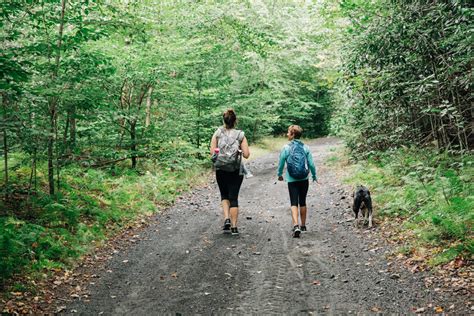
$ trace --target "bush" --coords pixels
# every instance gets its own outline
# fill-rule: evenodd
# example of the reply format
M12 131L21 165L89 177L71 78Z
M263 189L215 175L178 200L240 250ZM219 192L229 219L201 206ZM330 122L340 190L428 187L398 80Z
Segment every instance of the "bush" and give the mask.
M24 271L28 272L39 271L43 269L63 267L91 249L124 224L140 216L152 214L157 211L159 205L169 205L183 191L189 188L200 179L207 179L202 176L204 169L200 167L202 163L196 158L191 158L182 152L174 162L167 161L165 165L146 163L149 171L139 172L118 166L113 170L83 169L76 166L70 166L62 170L63 183L60 194L52 197L38 192L21 202L21 213L16 208L8 212L9 216L0 217L0 283L6 281L12 274Z
M379 155L376 159L358 163L355 175L345 181L353 184L364 183L371 189L377 212L379 216L402 217L406 219L404 228L415 232L422 242L438 246L451 250L447 253L440 254L444 259L433 259L432 262L439 263L452 256L452 253L469 252L472 256L473 250L474 196L474 159L473 155L459 156L452 156L446 153L441 154L427 149L412 149L404 148ZM458 244L455 248L451 249L452 244Z

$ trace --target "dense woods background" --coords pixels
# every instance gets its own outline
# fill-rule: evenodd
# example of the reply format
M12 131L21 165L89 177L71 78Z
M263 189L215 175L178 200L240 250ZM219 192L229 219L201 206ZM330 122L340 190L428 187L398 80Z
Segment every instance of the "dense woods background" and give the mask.
M469 1L391 1L387 0L299 1L91 1L45 0L41 1L3 1L0 5L1 25L0 74L2 152L0 222L0 278L4 279L28 265L32 271L62 266L138 215L153 212L158 204L169 203L208 163L207 153L210 135L221 122L221 113L225 108L234 107L239 115L239 127L244 130L251 144L264 137L283 135L290 124L301 124L307 138L335 134L345 138L352 158L366 158L398 176L389 184L400 189L412 184L413 192L398 192L403 200L385 207L386 214L404 214L436 228L437 235L427 239L456 241L454 256L473 250L472 233L472 150L474 146L472 92L472 42L473 8Z

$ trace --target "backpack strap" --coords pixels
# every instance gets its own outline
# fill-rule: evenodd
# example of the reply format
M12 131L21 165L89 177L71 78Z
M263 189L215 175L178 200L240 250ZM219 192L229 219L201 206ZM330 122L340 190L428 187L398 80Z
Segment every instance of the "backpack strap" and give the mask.
M239 141L239 146L242 142L244 137L245 136L243 131L242 130L238 130L239 132L236 139Z
M217 140L218 140L220 136L224 135L233 140L233 142L238 141L239 143L239 147L242 142L244 137L245 136L243 131L241 130L236 130L234 131L238 131L237 137L231 137L231 135L229 135L225 134L225 128L221 126L221 127L218 128L218 132L216 135Z

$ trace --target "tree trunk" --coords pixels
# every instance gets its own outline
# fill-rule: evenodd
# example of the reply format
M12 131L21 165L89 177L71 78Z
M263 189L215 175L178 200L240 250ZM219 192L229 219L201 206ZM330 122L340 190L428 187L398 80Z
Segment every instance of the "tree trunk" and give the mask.
M48 150L47 148L48 156L48 176L49 192L50 196L55 194L54 175L53 153L54 143L54 139L55 125L54 127L55 119L55 103L54 106L50 105L50 125L48 139ZM54 100L51 102L55 102Z
M70 130L69 143L69 153L70 153L74 150L76 143L76 107L77 106L73 105L71 111L71 113L69 117L69 126Z
M62 165L61 162L61 156L62 156L64 152L64 147L61 151L60 146L60 142L56 140L58 140L59 139L58 134L58 118L56 114L54 125L55 129L56 151L56 178L57 192L61 191L60 190L60 173Z
M7 128L7 101L8 103L7 97L5 93L2 93L2 102L4 115L3 120L3 138L4 160L4 180L5 196L4 194L5 199L7 199L8 193L9 177L8 168L8 149Z
M67 117L65 123L65 127L63 137L63 151L66 155L70 155L75 145L76 131L75 109L75 105L72 105L68 108L67 113Z
M55 97L50 98L49 105L50 125L48 139L48 172L49 192L50 196L55 194L54 174L53 153L54 154L55 137L56 125L55 127L56 120L56 116L58 97L54 96ZM66 4L66 0L61 0L61 14L59 28L58 33L57 48L56 46L57 51L55 59L55 67L52 75L53 83L57 77L59 72L61 52L63 32L64 28L64 20Z
M65 126L63 134L63 152L67 152L69 147L68 144L68 134L70 119L70 109L68 109L67 112L67 116L65 122Z
M136 149L137 151L136 136L136 121L132 121L131 123L130 121L130 126L131 146L131 152L132 168L135 169L137 164L137 156Z
M152 100L151 98L153 90L153 86L150 86L148 90L148 93L146 101L146 113L145 128L146 128L150 125L151 117L151 110Z

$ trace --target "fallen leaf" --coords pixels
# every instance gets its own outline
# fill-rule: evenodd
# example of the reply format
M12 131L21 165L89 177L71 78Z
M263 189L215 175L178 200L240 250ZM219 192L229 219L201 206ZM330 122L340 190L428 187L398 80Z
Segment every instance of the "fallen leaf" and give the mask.
M171 274L171 277L176 278L178 277L177 272L175 272Z
M381 312L381 309L379 307L375 306L371 308L371 311L376 312Z
M59 313L65 310L66 308L66 306L60 306L56 309L56 313Z
M415 310L415 313L423 313L425 310L425 308L419 308Z
M442 313L444 311L443 307L439 306L436 306L434 309L436 313Z

